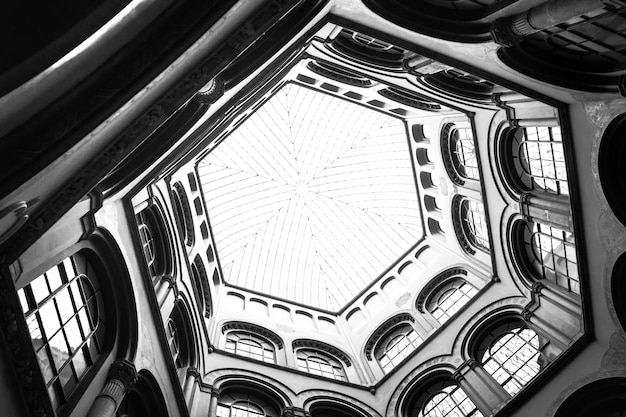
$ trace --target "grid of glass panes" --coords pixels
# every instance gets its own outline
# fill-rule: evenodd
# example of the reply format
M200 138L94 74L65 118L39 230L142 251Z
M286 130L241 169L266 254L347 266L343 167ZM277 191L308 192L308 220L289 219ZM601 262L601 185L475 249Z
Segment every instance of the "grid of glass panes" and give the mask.
M446 284L437 291L427 309L439 323L443 324L463 306L473 298L477 291L473 286L462 279L456 279Z
M473 135L470 128L455 128L451 133L451 144L453 156L453 161L456 169L460 176L470 179L479 180L479 170L475 151Z
M417 417L484 417L473 403L467 396L463 390L457 385L451 385L442 389L430 397L424 404Z
M219 417L263 417L265 414L262 408L253 403L240 401L232 404L233 405L218 404L216 416Z
M91 266L83 255L75 254L53 267L18 291L18 293L41 371L47 387L54 409L66 402L89 367L93 365L103 350L105 328L103 320L98 311L98 304L102 302L100 290Z
M558 194L569 195L565 160L560 127L525 127L523 131L523 138L518 144L517 153L522 170L522 180L529 189L538 189Z
M383 343L383 347L377 357L378 360L385 372L388 372L400 363L423 342L422 340L410 325L406 325L389 334L382 342Z
M180 343L178 334L178 330L176 324L172 318L169 318L166 324L166 336L170 352L172 356L174 362L177 368L182 367L182 363L180 359Z
M145 222L145 217L140 214L139 218L141 222L138 227L140 239L145 259L149 269L151 276L157 276L156 263L156 253L155 242L151 232L149 228Z
M226 341L225 350L238 355L270 363L275 363L275 351L273 346L269 343L248 333L242 332L232 332L227 334Z
M475 200L465 199L462 203L461 212L467 234L467 238L471 244L481 249L488 251L490 247L489 243L487 223L486 222L484 207L482 203Z
M297 364L299 369L308 373L325 377L337 380L345 381L346 377L342 366L338 361L326 356L322 356L321 352L301 349L297 353Z
M494 377L499 384L503 386L509 394L514 395L526 384L540 372L542 358L539 349L539 338L535 332L525 327L519 327L503 334L494 340L483 356L482 363L485 370Z
M566 290L576 294L580 294L580 288L575 243L573 234L553 227L535 223L531 241L532 248L535 261L539 266L539 271L544 279L550 280Z

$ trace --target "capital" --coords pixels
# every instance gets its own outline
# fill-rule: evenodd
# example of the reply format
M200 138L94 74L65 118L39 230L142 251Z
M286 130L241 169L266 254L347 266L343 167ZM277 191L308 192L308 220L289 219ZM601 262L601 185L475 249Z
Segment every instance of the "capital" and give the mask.
M108 373L108 380L116 380L122 383L124 387L124 392L128 392L128 391L137 381L137 372L135 367L133 363L125 359L123 359L114 362L110 367Z

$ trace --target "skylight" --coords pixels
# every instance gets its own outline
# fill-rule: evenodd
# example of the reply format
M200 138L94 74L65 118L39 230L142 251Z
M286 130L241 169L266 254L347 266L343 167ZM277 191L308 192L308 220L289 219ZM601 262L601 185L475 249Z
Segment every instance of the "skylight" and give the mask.
M310 306L332 311L339 310L389 267L424 235L405 125L401 120L358 104L293 83L287 83L200 162L198 167L224 280L228 283Z

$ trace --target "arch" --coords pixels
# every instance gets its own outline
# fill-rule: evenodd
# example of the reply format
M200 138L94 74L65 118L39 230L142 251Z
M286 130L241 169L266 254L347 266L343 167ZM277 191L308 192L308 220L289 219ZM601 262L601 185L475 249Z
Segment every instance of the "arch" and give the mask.
M235 417L243 415L251 417L280 417L284 408L284 404L270 392L266 390L261 386L256 384L240 382L236 384L231 382L224 384L220 391L217 407L217 416L222 417Z
M192 275L193 287L201 314L206 318L210 318L212 314L212 300L209 281L204 263L200 255L196 255L191 266L192 270Z
M354 404L354 400L350 402L341 400L334 398L318 398L312 400L305 405L312 417L370 417L369 413L365 412L362 408L358 407Z
M145 260L151 277L153 278L165 275L173 275L174 271L173 251L170 244L171 238L166 225L162 211L156 203L152 203L148 207L137 214L136 218L140 242Z
M172 185L172 202L176 216L177 222L183 241L186 246L193 246L195 239L193 217L188 197L184 188L181 182L177 182Z
M452 181L457 184L463 186L466 180L479 180L480 176L477 156L475 150L473 133L471 127L460 127L453 123L447 123L442 126L440 136L441 152L444 165L449 176Z
M331 355L336 357L345 364L349 367L352 364L349 356L339 349L333 346L323 342L309 339L297 339L292 342L292 348L296 351L301 348L309 348L313 350L317 350L325 352Z
M388 373L407 358L423 341L414 328L409 320L397 325L386 332L379 340L374 349L374 356L385 373Z
M580 417L592 415L600 417L616 417L626 415L626 377L613 376L592 382L580 388L573 393L563 402L553 417Z
M388 319L379 326L367 340L365 344L364 351L367 359L372 361L372 354L376 345L381 339L383 335L396 326L402 323L411 322L412 324L415 320L411 314L407 313L402 313Z
M490 249L489 236L484 206L482 202L464 197L460 195L455 195L452 200L452 221L456 235L462 248L471 255L475 254L477 249L488 253Z
M626 133L626 114L621 114L611 121L603 134L600 144L598 154L598 165L599 177L603 192L613 213L622 224L626 226L626 202L624 198L626 194L626 182L624 172L624 161L626 157L626 145L623 139Z
M439 274L435 277L422 289L418 295L416 303L416 308L422 313L427 311L441 324L445 323L449 318L457 312L477 294L477 289L467 281L466 277L468 273L464 268L451 268Z
M616 313L619 322L623 330L626 331L626 304L624 301L626 298L626 281L624 278L626 275L626 252L619 256L613 267L610 284L611 288L612 303Z
M626 55L623 50L624 44L621 34L626 30L625 6L620 5L613 7L600 7L594 11L527 36L508 48L499 48L497 54L501 61L513 69L533 78L555 85L578 90L594 92L618 93L619 77L626 74Z
M158 383L152 374L147 370L143 369L138 372L138 377L137 382L124 397L124 399L117 410L117 414L121 416L134 417L152 416L159 417L167 417L168 415L166 403Z
M502 130L500 142L500 153L503 159L502 163L507 184L518 193L533 191L538 191L561 195L569 195L568 179L560 125L555 121L544 125L527 126L521 127L514 124Z
M340 55L355 59L369 66L398 72L402 71L402 63L406 55L408 55L407 51L386 42L361 33L344 28L329 45L333 49Z
M166 338L170 352L181 381L185 379L185 369L188 367L195 367L198 360L195 341L194 330L191 321L189 311L183 300L179 299L176 303L170 315L165 324L165 328Z
M307 348L300 348L295 350L298 369L309 374L328 378L340 381L347 381L346 373L342 362L325 351L317 349Z
M232 330L239 330L259 335L267 339L276 346L280 349L282 349L284 345L282 339L275 333L261 326L254 324L246 322L234 321L225 323L222 327L222 334Z
M539 223L519 220L512 225L511 244L516 263L524 275L532 282L542 280L571 293L580 294L580 286L575 241L573 233Z
M364 0L364 4L376 14L404 28L433 37L458 42L465 42L470 43L491 41L490 31L490 22L495 20L495 16L499 10L507 6L509 2L496 0L477 1L471 0L459 0L455 1L443 0L425 0L417 4L409 3L399 0L384 1L380 0Z
M401 416L408 416L425 417L448 416L454 416L475 417L482 416L476 406L468 397L462 389L455 381L452 374L445 370L439 369L414 381L410 386L401 402Z
M276 347L267 339L252 332L239 330L226 331L225 350L236 355L258 360L268 363L277 363L276 352Z
M102 365L111 357L132 360L136 351L138 328L135 302L125 261L115 241L106 230L96 229L89 240L82 241L58 254L55 263L22 286L17 292L31 339L38 370L40 374L54 409L72 409Z
M330 79L349 85L361 87L369 87L373 85L372 81L367 77L357 72L353 71L331 62L321 61L315 60L317 61L311 61L307 63L307 68L317 74Z
M222 368L210 372L203 377L203 381L212 385L215 390L225 390L240 387L249 388L262 393L262 394L271 398L277 405L281 409L292 405L296 396L295 392L284 383L265 374L260 374L247 369L233 368Z
M512 396L518 392L539 373L549 361L542 351L548 341L529 328L520 316L509 313L505 313L496 316L484 323L472 339L469 346L469 355L474 359Z

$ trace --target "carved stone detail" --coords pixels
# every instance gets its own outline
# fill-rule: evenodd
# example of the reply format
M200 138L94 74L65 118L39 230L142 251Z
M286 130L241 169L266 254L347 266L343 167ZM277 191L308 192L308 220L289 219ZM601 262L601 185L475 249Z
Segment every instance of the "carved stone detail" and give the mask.
M376 330L370 337L367 342L365 346L365 353L368 360L372 360L372 354L374 347L378 342L383 335L395 326L401 323L405 322L409 322L414 323L415 321L414 317L408 313L402 313L391 318L386 321L376 329Z
M311 348L326 352L336 357L346 364L347 367L351 366L351 362L348 356L343 352L337 348L333 346L326 343L314 340L308 339L300 339L292 341L292 346L294 350L298 348Z
M245 322L240 322L235 321L226 323L222 327L222 334L230 330L242 330L262 336L268 339L280 349L284 348L283 347L283 341L278 335L271 331L260 326L253 324Z
M426 300L434 290L445 282L455 277L462 277L467 276L468 272L462 268L451 268L440 273L428 282L419 293L417 298L416 307L421 313L425 313L425 308Z
M601 363L601 369L614 368L626 369L626 339L623 333L616 332L611 335L609 343L609 347L603 356Z

